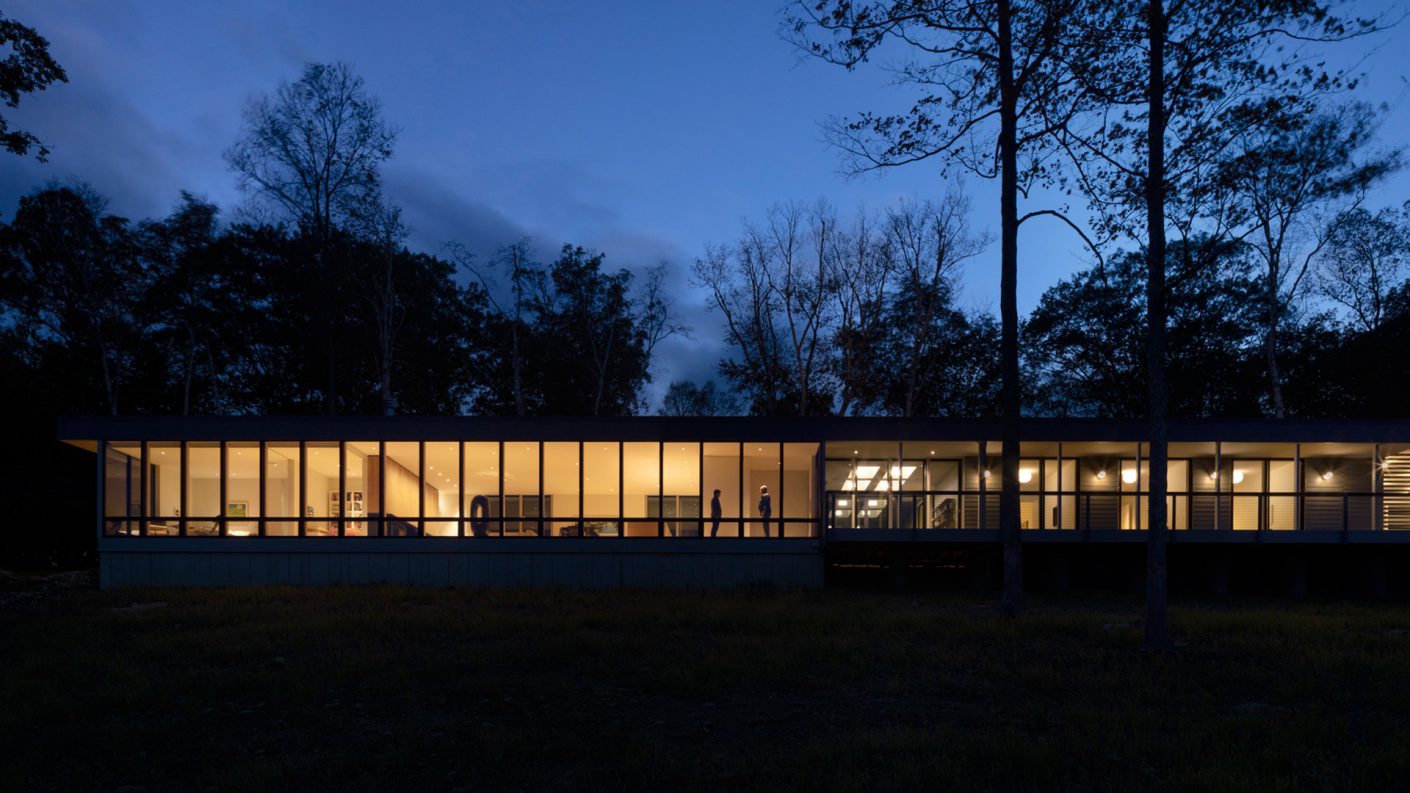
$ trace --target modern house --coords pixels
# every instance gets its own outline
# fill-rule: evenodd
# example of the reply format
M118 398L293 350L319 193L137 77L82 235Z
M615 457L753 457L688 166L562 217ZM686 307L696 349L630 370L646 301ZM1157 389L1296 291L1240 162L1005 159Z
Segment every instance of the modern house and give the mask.
M94 452L100 580L103 586L373 583L485 586L712 588L759 584L817 588L829 569L930 564L986 574L997 551L1000 427L995 421L875 418L588 418L278 417L220 418L109 417L60 419L59 439ZM1167 481L1172 550L1227 578L1230 564L1313 566L1355 558L1355 570L1384 588L1410 556L1410 421L1178 421L1171 424ZM1144 538L1149 469L1143 422L1028 418L1022 423L1021 522L1034 567L1069 576L1118 547L1130 558Z

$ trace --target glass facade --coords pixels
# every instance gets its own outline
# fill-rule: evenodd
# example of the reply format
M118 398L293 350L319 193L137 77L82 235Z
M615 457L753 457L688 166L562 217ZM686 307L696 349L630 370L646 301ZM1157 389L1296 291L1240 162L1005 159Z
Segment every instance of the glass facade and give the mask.
M105 442L101 455L103 535L167 537L510 537L809 538L825 530L996 530L1003 472L998 441L871 441L814 443L751 441L297 441L138 441ZM1166 496L1170 526L1177 531L1283 532L1410 531L1410 444L1328 443L1173 442L1170 446ZM1017 471L1021 526L1031 531L1145 530L1151 484L1148 445L1135 442L1024 442Z

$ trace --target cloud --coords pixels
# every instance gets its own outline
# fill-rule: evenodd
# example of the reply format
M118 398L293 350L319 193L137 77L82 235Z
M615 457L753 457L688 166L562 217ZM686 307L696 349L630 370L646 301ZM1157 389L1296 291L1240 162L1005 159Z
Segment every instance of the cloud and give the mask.
M441 178L397 165L394 160L386 169L384 175L384 188L388 197L403 208L405 222L411 230L408 247L441 256L448 242L459 242L483 261L492 258L498 249L528 235L525 229L498 210L482 202L465 197L453 189Z

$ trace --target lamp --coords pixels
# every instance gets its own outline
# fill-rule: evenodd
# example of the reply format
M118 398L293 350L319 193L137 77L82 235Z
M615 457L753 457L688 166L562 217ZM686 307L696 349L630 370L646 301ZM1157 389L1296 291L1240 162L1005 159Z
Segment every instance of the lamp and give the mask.
M1032 469L1020 469L1018 477L1020 483L1025 484L1032 482L1033 474Z
M1138 477L1138 472L1133 468L1123 469L1121 477L1123 482L1127 484L1136 484Z
M1104 480L1106 476L1106 471L1103 469L1097 471L1096 476L1097 480Z
M1322 474L1321 478L1325 481L1329 481L1333 478L1334 474L1331 470L1327 470Z
M1244 472L1236 468L1233 473L1233 483L1237 485L1242 483L1244 479Z

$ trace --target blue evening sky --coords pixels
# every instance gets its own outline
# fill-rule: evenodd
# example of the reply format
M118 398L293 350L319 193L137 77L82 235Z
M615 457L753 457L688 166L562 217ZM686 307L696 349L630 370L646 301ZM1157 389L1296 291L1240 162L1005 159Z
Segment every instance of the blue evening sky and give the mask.
M946 188L935 162L850 179L840 174L840 157L821 140L817 123L829 115L907 107L913 95L876 66L853 73L801 57L779 35L778 0L691 2L382 2L22 0L6 3L5 14L41 31L71 82L22 99L21 110L6 113L53 147L49 163L0 157L0 215L9 217L19 196L48 179L82 178L110 197L112 211L135 218L163 215L184 189L207 196L231 213L242 201L220 155L235 140L245 99L298 76L304 62L342 60L352 63L402 134L385 172L388 195L404 205L416 247L435 252L452 239L484 253L526 234L548 253L567 241L603 250L612 265L640 268L664 259L672 265L679 298L697 338L667 345L655 375L658 391L675 376L708 378L723 351L717 320L686 282L689 265L707 243L732 241L743 219L759 217L773 201L826 199L845 212L862 205L877 211L904 197L934 197ZM1393 107L1382 130L1385 144L1402 145L1410 128L1410 27L1410 20L1375 38L1342 45L1337 62L1360 61L1367 75L1361 97ZM1079 239L1054 221L1026 225L1021 238L1019 309L1030 310L1044 289L1086 262ZM969 308L997 310L997 244L965 272L962 301ZM997 190L972 176L962 186L972 195L974 227L996 232ZM1372 203L1389 205L1410 198L1410 176L1401 173Z

